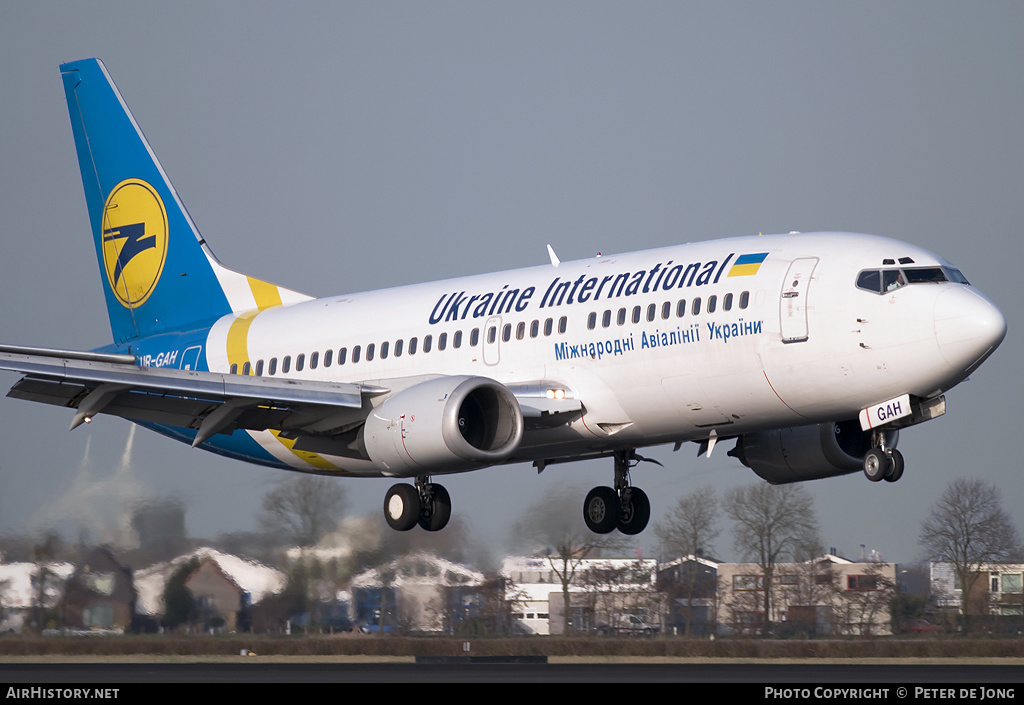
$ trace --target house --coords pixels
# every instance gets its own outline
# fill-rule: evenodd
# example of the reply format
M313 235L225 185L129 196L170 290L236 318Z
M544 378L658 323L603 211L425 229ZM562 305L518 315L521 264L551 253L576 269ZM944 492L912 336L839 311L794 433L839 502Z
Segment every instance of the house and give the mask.
M454 630L458 622L474 615L479 606L480 597L479 589L486 581L482 573L424 552L415 552L354 576L350 584L355 623L372 631L380 629L389 630L436 632Z
M136 596L130 569L120 563L111 550L105 547L98 547L93 549L68 578L65 583L60 605L63 615L64 626L74 629L107 630L122 632L132 625Z
M180 569L194 559L197 565L185 578L185 585L192 594L205 626L235 632L239 627L239 613L244 613L249 607L259 604L266 596L278 593L285 588L286 577L283 572L256 562L205 547L137 571L135 575L135 586L138 594L137 613L158 623L165 613L164 594L168 580Z
M583 633L640 632L652 633L661 630L661 597L656 590L657 561L650 559L577 559L568 564L555 557L508 557L503 561L501 573L508 581L510 598L515 604L513 615L518 626L527 633L546 635L564 634L566 605L561 575L570 575L568 590L571 629Z

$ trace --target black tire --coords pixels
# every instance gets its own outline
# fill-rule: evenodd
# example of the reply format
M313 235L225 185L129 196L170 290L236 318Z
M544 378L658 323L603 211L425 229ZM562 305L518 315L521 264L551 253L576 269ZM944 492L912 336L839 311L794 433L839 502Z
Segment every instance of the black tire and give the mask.
M416 526L420 516L420 503L418 491L414 486L407 484L396 484L389 489L385 496L384 505L384 512L387 523L393 529L399 531L407 531Z
M865 455L863 466L864 473L868 480L874 482L880 481L889 473L892 462L888 455L881 448L873 448Z
M584 519L588 529L595 533L602 534L608 534L618 526L621 513L619 498L616 492L611 487L594 487L587 495L584 505Z
M630 487L629 491L630 501L621 504L621 513L618 528L621 533L628 535L636 535L642 533L647 526L650 518L651 508L649 499L644 491L636 487Z
M903 475L905 465L904 458L901 452L897 450L892 450L891 455L892 465L889 473L887 473L884 479L888 482L897 482Z
M420 527L430 532L439 531L446 526L450 518L452 509L450 495L444 486L439 484L429 484L432 495L431 507L422 507L418 522Z

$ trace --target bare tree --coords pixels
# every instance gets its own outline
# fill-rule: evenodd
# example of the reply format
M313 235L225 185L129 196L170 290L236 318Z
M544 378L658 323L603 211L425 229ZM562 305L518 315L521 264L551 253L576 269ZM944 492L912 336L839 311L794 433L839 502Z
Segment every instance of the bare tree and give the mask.
M709 554L712 549L712 542L719 536L718 519L718 499L713 487L704 487L683 496L665 519L656 525L663 558L692 556L696 558ZM685 635L692 635L693 612L693 602L698 592L698 583L701 576L694 562L683 571L681 584L677 584L677 597L683 600L686 617Z
M346 493L334 478L302 474L282 478L263 498L260 521L267 531L278 534L302 547L314 545L323 535L336 526L344 511L346 503Z
M571 613L570 586L574 584L577 572L585 559L599 556L601 551L620 548L624 542L616 535L599 535L589 531L584 523L579 498L582 494L568 487L560 487L552 491L539 502L526 510L514 530L515 535L532 543L547 559L552 570L560 582L563 596L563 634L569 635L571 625Z
M724 509L733 521L734 547L745 559L758 564L763 574L763 591L762 604L765 634L771 630L773 580L776 564L786 557L797 559L805 557L812 547L821 544L817 537L818 525L810 493L801 485L774 485L757 483L728 490L724 496Z
M932 507L927 518L922 523L919 542L930 559L948 561L952 565L957 582L961 588L961 612L964 622L964 632L968 631L968 600L973 586L978 579L985 564L1008 560L1015 556L1019 549L1019 538L1012 520L1002 507L999 490L993 485L976 479L958 479L951 483Z

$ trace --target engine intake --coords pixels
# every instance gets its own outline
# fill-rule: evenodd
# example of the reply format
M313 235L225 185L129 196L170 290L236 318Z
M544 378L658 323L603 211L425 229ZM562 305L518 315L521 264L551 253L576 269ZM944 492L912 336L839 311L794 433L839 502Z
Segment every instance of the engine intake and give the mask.
M496 381L481 377L465 376L449 376L426 381L400 391L387 399L368 415L364 429L364 443L370 459L388 476L409 476L423 474L442 474L480 468L503 461L513 453L521 442L524 427L521 409L513 393Z
M862 469L864 456L871 448L871 432L861 431L859 421L852 420L764 431L741 436L729 455L738 458L742 463L771 484L783 484L849 474ZM885 446L894 449L898 440L898 430L886 431Z

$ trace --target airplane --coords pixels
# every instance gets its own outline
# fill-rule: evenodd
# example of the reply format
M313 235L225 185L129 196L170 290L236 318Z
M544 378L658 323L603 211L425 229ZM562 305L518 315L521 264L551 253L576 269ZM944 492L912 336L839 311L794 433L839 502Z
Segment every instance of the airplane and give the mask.
M874 235L825 232L736 237L562 263L549 245L546 264L515 270L319 299L222 266L192 220L102 62L89 58L60 65L112 334L112 344L89 351L0 346L0 368L23 374L7 396L74 409L72 429L102 414L118 416L195 447L259 465L331 476L397 478L383 500L386 521L395 530L442 530L452 514L451 497L435 477L509 463L531 462L540 472L552 464L611 457L612 484L591 489L583 503L584 522L595 533L639 534L650 520L650 498L629 480L644 447L694 442L708 458L720 440L736 443L728 454L773 485L862 472L872 481L901 479L906 462L896 447L900 430L945 414L945 395L993 353L1007 333L1005 317L955 266L918 246Z

